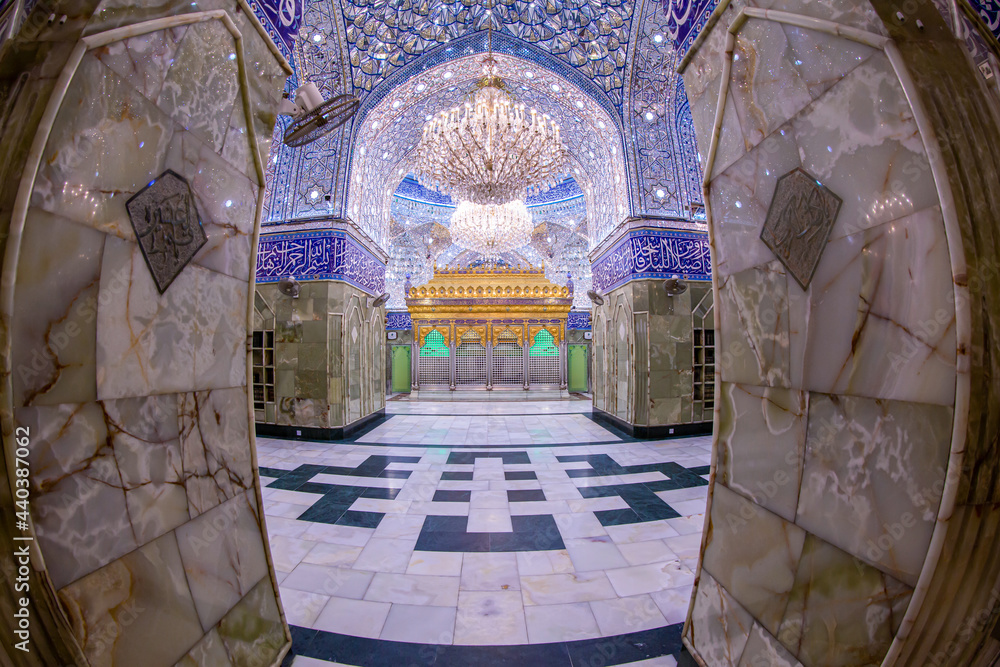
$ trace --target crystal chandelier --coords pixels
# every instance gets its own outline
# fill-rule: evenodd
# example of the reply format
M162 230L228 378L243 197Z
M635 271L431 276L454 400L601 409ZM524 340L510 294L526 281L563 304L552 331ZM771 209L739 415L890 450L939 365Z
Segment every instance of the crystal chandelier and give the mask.
M563 181L567 171L567 151L561 140L559 126L546 115L514 102L496 72L496 62L492 56L492 19L488 23L489 54L484 61L486 77L479 82L472 102L442 112L427 122L416 151L416 174L420 184L449 195L456 201L467 201L484 205L499 205L545 191Z
M450 232L453 240L456 244L478 253L488 262L496 262L502 253L517 249L530 243L533 226L532 218L523 201L515 200L502 205L482 205L466 201L460 202L451 220Z

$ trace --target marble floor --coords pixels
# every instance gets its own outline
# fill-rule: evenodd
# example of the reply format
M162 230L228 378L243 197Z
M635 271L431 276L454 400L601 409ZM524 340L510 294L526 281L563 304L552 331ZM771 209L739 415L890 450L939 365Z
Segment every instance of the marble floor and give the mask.
M434 403L414 403L352 439L333 443L258 438L258 454L267 526L284 609L293 633L293 655L285 663L296 666L341 664L368 667L391 665L676 665L703 528L711 438L706 436L641 442L592 421L588 412L560 412L575 402L520 403L520 414L490 414L490 404Z

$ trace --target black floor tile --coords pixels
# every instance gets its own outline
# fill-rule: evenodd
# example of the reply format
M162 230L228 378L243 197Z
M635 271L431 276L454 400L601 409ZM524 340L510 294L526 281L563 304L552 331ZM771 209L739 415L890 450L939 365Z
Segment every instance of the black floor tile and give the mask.
M367 487L362 493L360 497L374 499L395 499L401 490L400 488L389 488Z
M439 489L435 491L432 501L443 502L471 502L471 491L457 490L443 490Z
M467 533L468 516L446 516L428 515L425 519L422 528L422 532L450 532Z
M312 482L305 482L296 488L295 491L304 493L325 494L336 487L334 485Z
M282 667L290 667L290 666L296 655L308 655L309 646L317 634L318 630L293 625L289 625L290 632L292 640L292 646L282 663Z
M632 524L642 522L638 514L631 509L615 509L611 510L603 510L595 511L594 514L603 526L608 526Z
M670 626L611 637L567 642L567 648L573 665L619 665L625 663L639 661L676 653L682 648L681 639L682 623Z
M416 644L355 637L291 626L294 653L305 657L366 667L404 666L411 667L572 667L614 666L668 655L683 656L684 652L680 639L683 624L611 637L565 642L503 646L479 646Z
M402 479L407 479L411 476L411 471L397 470L383 470L378 476L379 478Z
M362 494L366 491L366 487L361 486L323 485L326 489L323 496L331 502L349 505L362 496Z
M505 480L509 481L522 480L534 480L538 478L534 471L505 471Z
M508 502L542 501L546 500L543 490L538 489L533 490L507 490Z
M349 509L350 503L341 503L326 496L324 496L296 518L299 520L330 524L335 524L343 515Z
M496 553L505 552L522 552L556 550L566 549L561 536L542 533L489 533L489 551Z
M278 478L282 477L290 471L282 469L273 468L265 467L258 467L258 472L260 476Z
M376 528L384 516L384 513L361 511L348 510L337 520L336 524L340 525L365 528Z
M530 464L531 462L526 452L522 451L506 452L491 451L483 452L477 452L463 451L461 452L451 452L447 460L447 464L451 465L474 464L476 458L501 458L504 464Z
M415 546L415 551L462 552L490 552L490 533L471 533L443 531L441 532L421 532Z
M441 480L444 481L469 481L473 480L473 471L446 471L442 473Z
M267 488L274 488L286 490L296 490L311 479L316 474L323 472L326 466L304 464L292 471L287 472L278 479L268 484Z
M710 473L711 469L711 465L707 465L703 466L700 466L687 469L696 475L706 475Z

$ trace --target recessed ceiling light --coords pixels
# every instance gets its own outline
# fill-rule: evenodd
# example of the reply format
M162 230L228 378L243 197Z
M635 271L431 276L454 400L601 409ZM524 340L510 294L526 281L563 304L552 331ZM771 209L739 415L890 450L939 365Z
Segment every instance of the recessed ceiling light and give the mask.
M422 92L426 87L427 86L423 83L419 83L416 87L417 92Z
M561 89L559 85L554 83L551 85L551 89L555 92L559 92Z
M581 109L585 108L584 107L584 102L581 100L577 100L576 102L576 106Z

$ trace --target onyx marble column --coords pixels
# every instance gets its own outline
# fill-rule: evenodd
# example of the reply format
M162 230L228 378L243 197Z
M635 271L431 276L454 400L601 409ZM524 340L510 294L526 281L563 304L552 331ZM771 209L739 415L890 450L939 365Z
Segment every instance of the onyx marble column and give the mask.
M0 407L10 489L16 486L14 429L27 429L31 528L17 533L31 537L32 654L12 654L22 664L161 665L278 664L290 642L277 594L264 526L247 388L247 330L264 165L288 66L242 0L148 3L40 1L17 37L1 53L0 223L5 241L0 289L3 379ZM170 170L186 185L154 208L153 218L177 222L196 213L201 225L159 230L176 240L179 253L198 248L168 286L155 281L147 256L162 256L163 246L142 246L128 215L127 201Z
M997 643L989 639L1000 599L1000 560L995 556L1000 515L1000 392L997 355L1000 308L998 209L998 123L993 98L960 42L932 3L736 1L720 4L683 66L706 177L717 321L719 384L710 500L698 577L683 640L704 665L987 665L995 655ZM805 172L803 191L817 207L822 187L842 200L828 227L807 207L790 217L776 196L779 178L799 168ZM810 220L795 242L789 241L790 221Z

